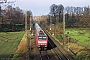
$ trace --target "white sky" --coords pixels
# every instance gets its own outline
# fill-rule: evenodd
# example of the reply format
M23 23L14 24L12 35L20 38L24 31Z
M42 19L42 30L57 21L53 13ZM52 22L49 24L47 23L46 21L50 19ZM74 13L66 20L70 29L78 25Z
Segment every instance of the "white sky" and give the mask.
M48 14L50 10L50 6L53 4L57 4L55 5L62 4L64 7L69 6L77 6L75 7L79 6L84 7L84 6L88 6L89 5L90 7L90 0L6 0L9 1L16 1L15 6L19 6L21 9L26 10L31 10L34 16L35 15L40 15L44 14L47 15Z

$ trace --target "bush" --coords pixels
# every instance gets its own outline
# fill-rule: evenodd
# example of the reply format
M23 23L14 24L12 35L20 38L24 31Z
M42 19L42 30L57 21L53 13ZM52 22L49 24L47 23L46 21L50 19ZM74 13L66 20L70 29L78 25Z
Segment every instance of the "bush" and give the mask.
M61 34L57 34L56 37L58 40L62 40L63 39Z
M14 54L13 58L11 59L13 60L17 60L17 59L19 55L20 54Z

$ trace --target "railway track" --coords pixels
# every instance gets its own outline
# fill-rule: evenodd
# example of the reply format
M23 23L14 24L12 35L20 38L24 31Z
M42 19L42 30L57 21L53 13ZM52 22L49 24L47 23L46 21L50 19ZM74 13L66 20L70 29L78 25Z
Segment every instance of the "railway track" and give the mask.
M69 58L68 58L67 54L63 52L65 51L61 50L64 49L59 47L61 45L57 45L56 42L52 41L55 39L52 40L50 37L49 40L50 47L53 47L48 49L48 50L41 51L40 49L40 52L36 46L35 47L35 40L31 40L34 42L34 44L32 44L32 48L33 48L30 52L31 57L30 55L29 59L32 60L73 60ZM52 42L53 42L53 43L52 44ZM56 44L56 45L55 46L55 44Z
M52 49L55 53L57 55L58 58L58 60L74 60L71 58L71 55L68 54L65 50L63 50L63 47L61 47L61 45L57 45L58 43L55 42L55 39L52 36L50 36L50 34L47 31L44 30L46 33L48 35L49 39L48 41L49 41L49 43L52 48ZM53 44L52 42L54 42ZM56 44L56 47L55 44ZM44 28L43 28L44 29ZM53 39L53 40L52 39ZM54 41L53 40L54 40ZM59 47L60 46L60 47Z
M65 56L61 50L57 47L53 48L55 46L50 42L50 39L49 42L50 46L54 49L53 50L57 56L58 58L58 60L71 60L66 56Z
M50 60L50 58L47 52L47 50L43 51L40 51L40 60Z

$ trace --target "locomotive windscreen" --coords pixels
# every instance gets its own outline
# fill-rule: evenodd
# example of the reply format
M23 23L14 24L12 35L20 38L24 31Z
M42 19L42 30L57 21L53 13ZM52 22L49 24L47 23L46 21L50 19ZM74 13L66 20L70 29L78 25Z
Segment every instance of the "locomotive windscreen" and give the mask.
M46 40L46 36L38 36L38 40Z

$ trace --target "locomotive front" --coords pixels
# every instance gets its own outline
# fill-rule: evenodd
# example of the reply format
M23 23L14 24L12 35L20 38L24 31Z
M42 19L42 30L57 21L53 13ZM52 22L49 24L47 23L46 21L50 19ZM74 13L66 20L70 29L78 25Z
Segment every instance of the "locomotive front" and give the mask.
M36 45L40 50L44 50L42 49L46 50L48 45L48 38L44 31L42 30L40 26L36 23L35 25L36 31Z

